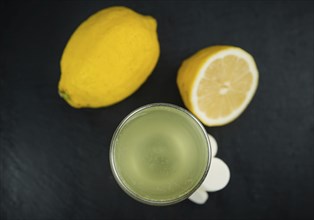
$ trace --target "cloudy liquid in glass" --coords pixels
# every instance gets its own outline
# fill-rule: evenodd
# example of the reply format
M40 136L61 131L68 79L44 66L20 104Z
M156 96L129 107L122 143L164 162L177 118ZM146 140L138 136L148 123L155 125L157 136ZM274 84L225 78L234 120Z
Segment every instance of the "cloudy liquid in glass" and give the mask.
M113 158L114 164L118 177L126 188L134 195L145 200L160 201L169 201L180 197L188 193L197 186L203 176L207 166L209 156L206 136L197 122L186 113L172 107L164 106L156 106L144 109L131 116L120 128L116 135L113 151Z

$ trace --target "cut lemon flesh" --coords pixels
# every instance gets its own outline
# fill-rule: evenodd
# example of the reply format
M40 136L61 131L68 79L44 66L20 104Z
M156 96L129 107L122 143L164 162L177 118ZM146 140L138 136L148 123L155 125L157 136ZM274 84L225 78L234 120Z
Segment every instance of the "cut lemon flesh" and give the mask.
M258 84L258 71L254 60L250 54L239 48L230 46L215 46L203 49L185 61L182 65L179 70L177 81L180 93L187 108L195 114L205 125L212 126L217 126L226 124L237 118L245 109L254 95Z

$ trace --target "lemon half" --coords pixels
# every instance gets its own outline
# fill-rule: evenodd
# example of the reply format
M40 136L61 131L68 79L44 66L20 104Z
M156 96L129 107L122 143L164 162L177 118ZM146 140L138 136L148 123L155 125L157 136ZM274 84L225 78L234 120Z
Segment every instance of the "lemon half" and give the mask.
M236 119L243 112L250 102L254 95L257 88L259 75L254 59L250 54L240 48L231 46L213 46L201 50L183 62L178 72L177 81L180 93L187 108L197 116L205 125L212 126L218 126L227 124Z

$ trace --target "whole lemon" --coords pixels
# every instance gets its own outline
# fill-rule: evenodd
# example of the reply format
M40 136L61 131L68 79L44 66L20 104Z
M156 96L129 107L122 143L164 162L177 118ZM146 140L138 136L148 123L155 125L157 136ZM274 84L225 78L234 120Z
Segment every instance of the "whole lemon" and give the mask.
M160 52L157 34L157 24L155 19L149 16L141 15L130 9L125 7L111 7L100 11L90 17L79 26L73 34L65 47L61 60L61 77L59 83L59 94L72 106L76 108L87 107L93 108L111 105L120 101L131 95L141 86L151 73L156 65Z

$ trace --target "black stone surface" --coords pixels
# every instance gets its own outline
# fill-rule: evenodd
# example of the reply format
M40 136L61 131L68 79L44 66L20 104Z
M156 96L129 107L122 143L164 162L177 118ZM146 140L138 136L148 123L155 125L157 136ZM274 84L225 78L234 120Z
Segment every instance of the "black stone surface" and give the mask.
M1 220L11 220L113 219L305 219L313 219L313 132L314 128L313 61L313 1L278 2L158 1L77 1L62 2L32 1L28 2L1 1L1 29L0 100ZM232 180L224 190L211 194L207 204L199 206L187 201L169 207L152 207L136 202L125 194L115 182L109 167L108 154L111 137L118 123L131 111L140 106L155 102L166 102L183 106L175 81L178 68L183 60L202 48L219 44L236 45L248 51L255 57L260 73L259 87L255 97L243 115L231 124L215 128L206 128L217 140L219 145L218 156L230 166ZM57 95L57 85L60 74L59 63L65 44L77 26L94 12L112 5L124 5L144 14L152 15L157 19L161 54L157 67L147 81L134 95L111 107L96 109L73 109Z

